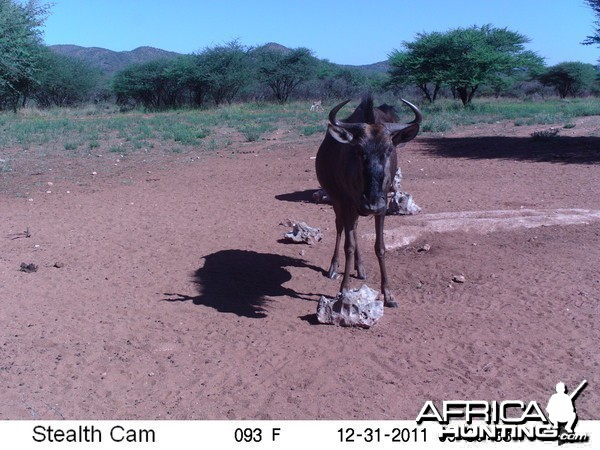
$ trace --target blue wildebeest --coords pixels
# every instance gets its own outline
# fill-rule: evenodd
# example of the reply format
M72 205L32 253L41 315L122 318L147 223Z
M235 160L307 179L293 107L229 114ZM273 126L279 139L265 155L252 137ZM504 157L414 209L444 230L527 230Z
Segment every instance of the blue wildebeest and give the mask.
M353 259L358 278L367 279L357 244L357 224L359 216L374 215L376 236L375 251L379 264L381 276L381 291L384 296L384 305L395 308L397 304L389 288L385 262L385 247L383 238L384 220L387 208L387 196L397 169L396 146L410 141L417 135L422 119L422 115L418 108L402 98L402 101L411 108L415 116L414 120L405 124L396 123L397 117L393 108L386 104L374 109L371 96L366 96L351 116L341 122L336 119L337 112L350 101L342 102L330 111L327 133L318 151L316 159L316 171L319 182L330 198L334 208L337 235L335 247L328 273L329 278L335 278L338 270L338 256L342 230L345 235L344 249L345 255L345 267L340 292L348 291L351 263Z

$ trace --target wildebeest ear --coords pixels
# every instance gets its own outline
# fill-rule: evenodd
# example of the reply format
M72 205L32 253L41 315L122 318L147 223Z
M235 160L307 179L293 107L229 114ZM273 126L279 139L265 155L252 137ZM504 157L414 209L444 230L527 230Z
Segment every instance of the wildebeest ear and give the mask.
M390 131L393 144L396 146L402 143L408 142L416 137L418 133L420 125L417 123L413 123L411 124L406 124L400 127L396 124L394 124L394 129Z
M336 125L328 124L328 132L334 139L343 144L352 144L355 139L355 135L346 129Z

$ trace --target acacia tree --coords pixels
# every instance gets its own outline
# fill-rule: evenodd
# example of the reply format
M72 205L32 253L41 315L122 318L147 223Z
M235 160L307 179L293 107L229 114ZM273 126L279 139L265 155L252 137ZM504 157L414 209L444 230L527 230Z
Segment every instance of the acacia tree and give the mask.
M580 62L563 62L547 69L544 73L540 75L539 79L542 84L546 86L551 86L555 88L561 98L567 97L568 95L575 96L580 94L586 90L592 89L598 75L597 71L593 65Z
M314 77L304 85L304 92L308 98L318 98L322 99L327 98L349 98L359 96L365 91L369 89L369 76L361 69L349 66L341 66L333 64L326 60L320 60L318 64Z
M434 102L442 85L446 80L452 61L446 57L447 40L444 34L439 32L418 33L415 42L403 42L404 51L394 50L389 58L390 68L389 73L390 77L389 82L390 86L415 85L421 90L429 102Z
M118 104L126 104L131 100L149 109L155 110L176 107L180 105L183 93L183 86L179 83L178 79L171 76L170 70L174 64L172 60L164 59L158 59L147 63L130 65L116 74L113 81L113 91L116 95Z
M208 91L207 82L204 76L202 69L198 63L197 55L181 55L170 62L165 68L165 73L168 79L181 90L182 102L192 106L199 107L203 106Z
M98 85L100 77L99 71L93 69L87 64L79 59L55 53L46 47L41 53L37 82L33 88L31 94L38 106L45 107L55 106L60 107L76 104L89 100L92 92Z
M0 0L0 106L9 106L16 112L20 99L25 99L31 86L36 80L37 65L39 60L42 43L42 34L40 28L46 18L49 6L41 5L35 0L30 0L24 4L19 3L14 0Z
M294 91L301 83L310 79L315 75L318 64L318 60L312 55L311 51L305 48L300 48L289 51L275 48L261 48L254 51L253 55L256 61L257 71L257 77L259 81L267 85L280 103L285 103Z
M496 81L499 76L512 74L516 71L537 70L543 65L543 59L533 52L524 49L524 44L529 41L527 37L504 28L495 28L490 25L480 27L460 28L443 33L419 33L416 41L412 43L404 42L405 51L395 51L390 57L390 78L392 82L401 83L403 79L418 86L430 101L434 101L441 86L445 83L457 94L464 106L469 105L480 86L484 83Z
M135 64L127 67L115 75L112 86L118 104L125 105L129 103L140 104L149 109L175 108L187 103L196 106L202 106L207 98L212 98L216 106L226 102L231 103L242 89L252 80L248 50L235 41L223 46L208 48L197 54L180 56L174 59L160 59L141 64Z
M200 80L202 80L205 90L213 99L218 106L224 102L231 103L241 89L248 85L251 79L250 72L250 62L248 54L249 50L237 41L233 41L222 46L217 46L206 49L196 56L196 63Z

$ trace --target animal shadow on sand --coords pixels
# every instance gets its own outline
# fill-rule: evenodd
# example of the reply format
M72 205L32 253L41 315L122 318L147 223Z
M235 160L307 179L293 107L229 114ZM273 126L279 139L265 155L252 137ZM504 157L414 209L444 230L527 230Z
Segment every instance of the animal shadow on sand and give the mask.
M314 203L313 198L313 194L317 192L317 189L309 189L302 191L298 191L290 193L280 194L275 196L276 199L282 201L304 203Z
M172 302L191 301L196 305L204 305L225 313L233 313L239 316L254 318L264 318L267 314L265 307L273 297L287 296L298 299L314 301L316 294L303 294L282 286L293 277L285 267L294 267L307 268L321 272L320 268L309 264L303 260L276 254L260 253L253 251L232 249L217 252L204 257L204 265L193 273L193 277L200 295L192 296L170 293L163 294L170 297L162 300Z

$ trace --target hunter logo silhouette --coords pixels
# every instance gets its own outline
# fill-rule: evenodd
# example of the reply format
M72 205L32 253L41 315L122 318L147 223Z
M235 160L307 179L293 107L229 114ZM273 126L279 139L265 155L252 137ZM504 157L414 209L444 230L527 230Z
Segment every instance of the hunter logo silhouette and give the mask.
M574 400L588 383L584 379L575 390L569 394L567 394L567 389L564 383L560 382L556 385L556 393L550 397L546 410L548 413L548 418L555 428L559 428L559 423L566 423L565 430L568 433L573 433L573 429L577 420L576 410L574 404Z

